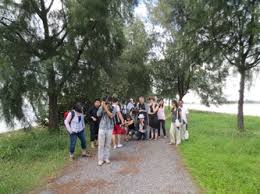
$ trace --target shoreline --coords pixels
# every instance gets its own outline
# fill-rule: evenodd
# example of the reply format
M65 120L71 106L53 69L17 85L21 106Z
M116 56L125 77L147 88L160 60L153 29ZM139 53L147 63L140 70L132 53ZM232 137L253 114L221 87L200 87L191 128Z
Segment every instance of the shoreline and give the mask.
M207 110L203 110L199 109L189 108L188 104L189 105L191 105L187 103L186 106L187 108L188 106L188 110L194 112L210 113L215 114L223 114L236 116L238 114L236 113L224 112L220 112L212 110L213 111ZM0 128L0 136L3 135L7 135L9 133L11 134L15 132L20 132L25 130L25 128L20 128L16 129L11 129L8 131L5 130L3 131L2 132ZM249 114L245 114L244 112L244 116L247 117L254 117L259 118L260 116L260 115L254 114L256 115L252 114L253 115ZM35 125L29 130L32 130L36 129L41 125ZM197 105L199 105L198 103ZM209 106L208 108L210 108Z

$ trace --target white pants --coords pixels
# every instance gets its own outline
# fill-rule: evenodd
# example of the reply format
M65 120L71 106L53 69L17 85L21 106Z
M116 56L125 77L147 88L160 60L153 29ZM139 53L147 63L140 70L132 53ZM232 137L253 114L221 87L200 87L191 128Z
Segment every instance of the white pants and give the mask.
M99 129L98 140L98 160L100 161L104 161L109 159L110 155L110 151L112 136L112 130L107 130Z
M171 125L169 133L170 138L170 142L174 144L178 144L177 145L181 143L181 136L180 129L176 127L175 123L171 122Z
M181 140L185 140L185 135L187 127L187 124L182 124L181 129Z

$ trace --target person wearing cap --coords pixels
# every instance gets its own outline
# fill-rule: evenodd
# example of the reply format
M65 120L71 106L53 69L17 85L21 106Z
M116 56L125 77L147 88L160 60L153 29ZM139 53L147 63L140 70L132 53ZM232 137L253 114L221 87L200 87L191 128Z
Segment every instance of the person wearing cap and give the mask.
M141 140L146 140L146 129L145 118L143 114L140 114L138 117L139 121L138 128L138 133L137 137L139 137L136 139Z
M150 132L150 128L148 127L149 123L148 114L149 106L146 102L145 104L145 100L143 96L140 96L139 99L139 103L137 104L138 116L141 114L143 114L145 123L146 124L145 128L146 126L146 133L147 133L146 137L149 138Z

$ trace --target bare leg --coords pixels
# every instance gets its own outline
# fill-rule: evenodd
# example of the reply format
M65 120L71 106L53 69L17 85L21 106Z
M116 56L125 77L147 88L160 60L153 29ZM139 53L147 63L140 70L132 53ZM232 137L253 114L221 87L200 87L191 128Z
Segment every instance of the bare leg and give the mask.
M116 141L116 135L112 135L112 140L114 148L116 148L116 144L117 146Z
M155 132L155 138L157 141L158 137L158 132Z
M151 128L151 139L155 138L154 137L154 130L155 129Z
M121 144L121 135L119 133L117 136L117 145Z

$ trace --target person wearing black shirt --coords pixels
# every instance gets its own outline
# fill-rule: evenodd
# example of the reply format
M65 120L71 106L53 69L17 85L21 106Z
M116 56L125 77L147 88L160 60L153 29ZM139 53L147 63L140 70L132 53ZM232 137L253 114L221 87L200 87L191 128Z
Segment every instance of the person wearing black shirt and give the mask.
M100 106L100 100L98 99L96 99L93 106L90 108L88 112L89 116L90 126L90 136L91 144L91 148L95 148L95 144L97 145L98 134L99 124L99 119L97 115L97 112Z
M148 114L149 120L149 124L151 131L151 139L153 139L157 140L158 138L159 121L157 115L157 114L159 107L155 99L155 97L151 96L150 98L149 96L150 106Z

